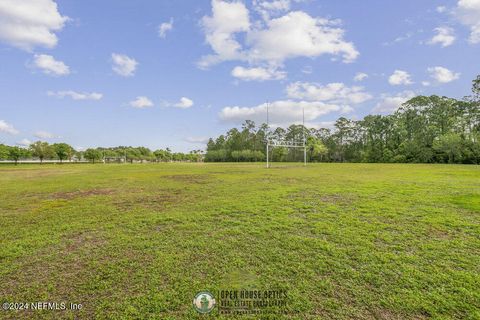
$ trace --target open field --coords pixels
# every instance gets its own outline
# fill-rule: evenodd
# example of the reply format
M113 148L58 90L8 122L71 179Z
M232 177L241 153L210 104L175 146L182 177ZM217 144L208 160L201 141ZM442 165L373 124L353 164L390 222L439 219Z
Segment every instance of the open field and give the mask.
M259 164L136 164L130 165L33 165L0 167L0 302L32 302L36 301L80 303L84 306L80 311L0 311L0 319L38 318L43 319L174 319L217 318L216 313L201 318L192 307L192 299L198 291L242 288L267 290L282 289L288 292L287 315L269 317L294 319L480 319L480 166L347 164L315 164L308 167L291 166L266 170Z

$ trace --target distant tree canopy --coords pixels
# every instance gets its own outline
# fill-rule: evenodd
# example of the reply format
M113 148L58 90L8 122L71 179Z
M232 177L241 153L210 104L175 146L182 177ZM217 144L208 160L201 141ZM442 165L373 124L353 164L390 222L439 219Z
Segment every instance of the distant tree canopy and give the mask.
M204 160L201 150L194 150L187 153L177 153L173 152L168 148L164 149L160 149L153 151L145 147L138 147L118 146L120 147L104 148L97 148L101 155L100 159L105 159L107 162L124 161L132 163L136 161L143 162L143 161L154 162L182 161L197 162Z
M292 125L287 128L277 128L268 132L270 138L289 141L301 139L304 131L307 137L307 155L310 161L341 162L399 162L422 163L453 163L480 164L480 76L473 81L472 95L462 100L437 96L418 96L406 102L393 115L369 115L360 120L352 120L342 117L336 121L333 128L308 129L300 125ZM264 161L265 157L267 127L265 123L258 127L251 121L247 120L242 126L241 130L234 128L214 139L209 140L204 161ZM274 147L270 155L272 161L303 161L303 150L280 147Z
M152 151L145 147L129 147L123 146L107 148L102 147L96 148L90 148L84 151L77 151L72 147L65 143L61 143L49 144L48 142L38 141L33 143L27 148L23 148L16 146L8 146L0 143L0 160L10 160L16 163L20 160L39 159L41 164L45 160L60 160L60 162L67 160L72 161L85 160L93 163L102 161L109 162L142 162L146 161L151 162L182 161L198 162L203 160L203 152L200 150L193 150L188 153L172 152L169 148Z

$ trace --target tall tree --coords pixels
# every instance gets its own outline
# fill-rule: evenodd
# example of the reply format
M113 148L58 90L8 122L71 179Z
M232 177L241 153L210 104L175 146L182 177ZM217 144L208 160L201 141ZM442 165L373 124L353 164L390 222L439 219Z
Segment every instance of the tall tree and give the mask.
M462 159L462 153L463 147L462 138L458 134L450 133L440 137L433 143L433 148L438 154L439 159L443 162L444 161L450 163L461 163Z
M61 163L65 160L72 157L74 153L74 149L69 145L65 143L56 143L52 145L54 151Z
M309 156L310 161L317 160L322 161L324 156L328 153L328 150L321 140L313 136L310 136L307 141L307 148Z
M98 161L102 159L102 152L99 150L91 148L85 150L84 155L83 153L84 158L92 162L93 163L95 163L95 161Z
M18 164L18 160L25 158L29 156L29 152L26 149L15 146L9 148L9 159L14 160L16 165Z
M3 144L0 144L0 160L5 160L9 158L9 147Z
M479 102L480 104L480 75L478 75L477 78L472 81L472 86L473 100Z

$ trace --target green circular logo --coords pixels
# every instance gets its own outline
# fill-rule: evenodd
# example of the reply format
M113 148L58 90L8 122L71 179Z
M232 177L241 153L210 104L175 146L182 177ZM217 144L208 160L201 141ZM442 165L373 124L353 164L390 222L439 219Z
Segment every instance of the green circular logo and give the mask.
M213 294L207 291L202 291L198 293L197 293L193 300L193 305L196 311L200 313L208 313L212 311L214 307L216 302L214 298Z

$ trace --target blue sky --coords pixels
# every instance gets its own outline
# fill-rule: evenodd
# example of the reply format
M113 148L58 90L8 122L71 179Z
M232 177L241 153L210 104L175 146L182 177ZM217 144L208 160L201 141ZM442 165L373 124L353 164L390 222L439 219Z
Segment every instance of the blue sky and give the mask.
M388 114L409 98L417 94L435 94L461 98L469 93L472 79L480 72L480 0L423 1L413 0L394 1L374 0L315 1L311 0L187 1L145 1L4 0L0 5L0 143L21 144L42 139L51 142L65 141L76 148L124 145L143 145L153 149L169 147L181 152L204 147L204 139L215 136L248 118L260 123L265 120L265 102L270 101L272 124L283 125L301 121L301 112L305 107L306 123L312 127L328 127L340 116L358 119L369 113Z

